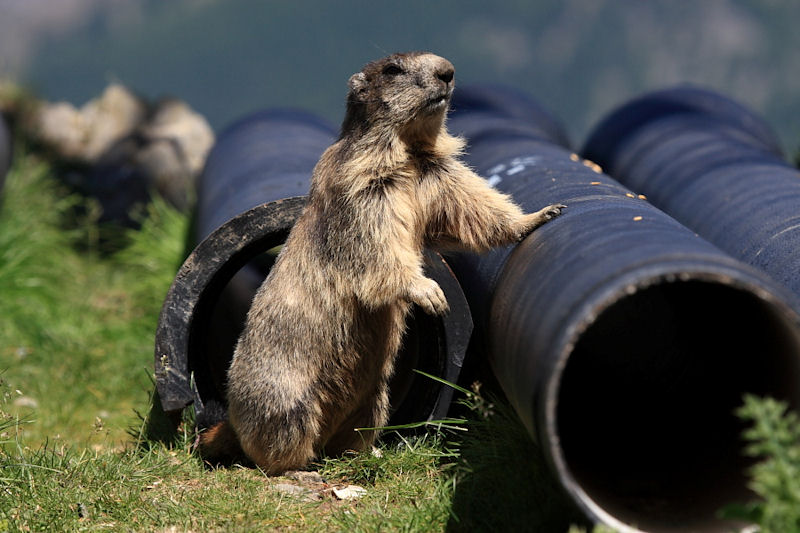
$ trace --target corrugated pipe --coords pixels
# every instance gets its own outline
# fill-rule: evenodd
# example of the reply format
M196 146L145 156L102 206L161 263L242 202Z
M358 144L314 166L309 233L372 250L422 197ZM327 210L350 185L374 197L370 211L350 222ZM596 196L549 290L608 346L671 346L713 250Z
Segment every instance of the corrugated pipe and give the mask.
M313 167L326 147L336 139L332 128L315 116L295 111L267 111L248 116L220 134L198 181L198 203L192 236L196 246L177 274L164 303L157 328L155 354L156 382L162 408L175 419L189 404L194 407L197 427L207 428L225 417L225 383L227 370L250 303L304 205ZM427 254L427 273L440 284L450 304L451 313L442 318L431 317L420 311L412 314L391 387L392 423L415 422L445 417L453 393L451 388L411 372L416 368L452 381L457 381L472 326L466 301L451 271L438 254Z
M766 275L728 256L631 191L576 156L553 138L517 124L503 130L496 119L514 120L503 106L468 89L457 89L449 126L452 133L467 132L469 143L467 161L500 190L509 194L529 213L553 202L568 205L563 215L538 229L517 246L481 256L462 254L447 257L467 296L493 372L520 418L543 451L551 470L566 494L589 519L627 531L728 531L731 525L720 521L716 513L727 503L752 497L746 486L747 459L742 455L741 424L733 413L745 392L774 396L800 408L800 318L786 302L789 296Z
M615 110L596 126L583 148L583 154L599 164L612 176L635 191L645 194L652 203L726 252L746 263L761 269L794 292L800 302L800 172L783 159L777 142L768 125L751 111L724 96L700 88L680 87L647 94Z

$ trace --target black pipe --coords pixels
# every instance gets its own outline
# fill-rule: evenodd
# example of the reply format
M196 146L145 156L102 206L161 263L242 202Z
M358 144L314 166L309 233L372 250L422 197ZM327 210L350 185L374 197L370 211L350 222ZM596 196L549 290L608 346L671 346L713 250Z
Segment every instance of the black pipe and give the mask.
M601 121L599 125L591 131L583 149L584 156L599 163L615 159L617 152L628 140L628 136L636 132L642 126L668 116L680 114L705 115L734 128L748 136L748 142L761 146L766 150L780 156L782 152L778 138L769 126L763 119L734 100L701 87L682 85L671 88L652 92L644 96L627 102Z
M2 191L4 184L6 175L11 165L11 137L9 129L2 114L0 114L0 191Z
M491 135L495 131L507 133L516 131L550 141L558 145L569 147L571 143L562 124L547 110L523 92L513 88L495 84L472 84L467 91L461 91L457 100L453 102L451 108L453 113L458 114L468 113L474 118L481 116L481 121L462 122L460 134L473 140L477 135ZM470 125L475 123L480 126L472 131Z
M334 130L315 116L295 111L259 112L240 121L221 134L198 181L198 205L192 234L197 244L177 274L163 306L156 335L155 363L157 387L163 410L174 415L193 404L198 428L207 428L225 417L225 376L252 297L270 269L278 247L282 245L304 205L313 167L326 147L334 141ZM453 382L457 381L472 324L464 296L445 262L435 253L426 254L426 272L439 283L447 297L452 312L439 319L417 310L413 312L391 386L392 424L426 421L446 416L453 389L412 372L414 367Z
M652 203L731 255L766 272L793 292L800 302L800 172L783 159L768 125L751 111L716 93L695 89L692 94L701 94L712 109L691 106L691 101L684 89L672 89L646 95L614 111L597 126L584 147L583 153L601 165L610 174L632 189L645 194ZM659 114L652 114L651 109L660 109L665 97L676 103L675 107ZM638 113L641 119L633 123L629 117Z
M469 89L458 89L450 124L452 133L470 131L467 162L529 212L555 202L568 205L562 216L538 229L516 247L498 250L482 257L464 254L447 257L468 296L478 332L485 338L486 355L505 394L540 447L564 491L587 517L625 531L727 531L730 525L720 522L715 513L727 503L751 497L746 486L746 462L739 437L742 428L733 413L745 392L774 395L800 408L800 318L786 302L787 294L763 274L731 258L591 165L541 136L527 135L518 128L500 132L483 114L459 113L458 101ZM480 134L484 122L492 135Z

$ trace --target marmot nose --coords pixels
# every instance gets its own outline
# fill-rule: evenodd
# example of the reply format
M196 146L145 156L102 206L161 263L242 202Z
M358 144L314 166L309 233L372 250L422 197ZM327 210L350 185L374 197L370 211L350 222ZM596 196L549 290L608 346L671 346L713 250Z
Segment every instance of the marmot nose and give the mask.
M449 84L453 79L454 75L454 70L451 66L450 68L445 68L440 70L436 73L436 77L440 80L444 82L445 84Z

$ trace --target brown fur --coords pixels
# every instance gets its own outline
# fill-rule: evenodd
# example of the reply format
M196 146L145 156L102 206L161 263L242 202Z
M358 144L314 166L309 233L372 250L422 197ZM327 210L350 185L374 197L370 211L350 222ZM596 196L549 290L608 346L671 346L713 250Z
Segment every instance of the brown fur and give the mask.
M338 141L327 149L314 169L307 207L297 221L269 275L254 298L228 374L229 421L201 435L201 450L209 457L231 448L231 427L247 456L269 474L300 468L319 455L368 448L376 438L374 432L354 432L354 428L384 426L389 415L388 384L404 332L406 316L412 303L432 314L444 314L449 308L439 284L423 275L423 247L458 243L462 248L478 252L517 241L537 227L560 213L561 204L526 215L506 196L493 189L458 159L465 142L448 134L443 124L453 87L453 67L447 60L428 53L396 54L371 63L350 78L346 115Z

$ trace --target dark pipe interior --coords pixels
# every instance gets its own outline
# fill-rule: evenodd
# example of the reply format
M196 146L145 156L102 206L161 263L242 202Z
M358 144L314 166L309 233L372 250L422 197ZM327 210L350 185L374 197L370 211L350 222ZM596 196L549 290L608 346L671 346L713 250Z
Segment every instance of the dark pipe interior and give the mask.
M746 487L746 471L751 462L743 456L742 425L734 414L745 393L772 396L789 402L796 411L800 406L800 371L796 354L800 352L799 336L778 312L748 292L724 285L700 281L656 284L624 298L605 310L580 338L564 370L559 390L556 422L564 459L573 477L593 501L616 519L648 531L728 531L715 515L725 504L753 497Z
M276 242L274 248L257 257L237 271L217 296L203 300L203 311L192 326L190 368L193 373L195 384L209 411L206 415L199 416L197 422L201 428L213 425L224 415L225 395L225 380L237 340L244 326L246 315L256 291L265 278L274 262L281 242ZM441 340L440 321L415 308L406 321L408 325L401 349L395 364L395 372L390 387L392 415L389 425L423 421L418 418L435 404L441 385L415 373L412 369L418 369L434 375L442 375L445 364L437 339Z

